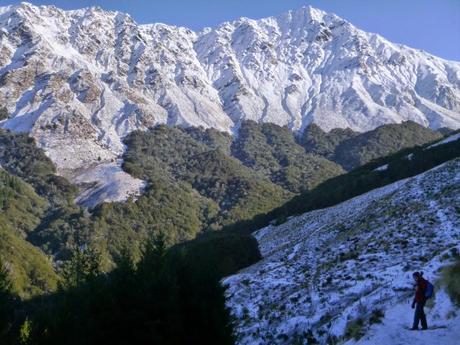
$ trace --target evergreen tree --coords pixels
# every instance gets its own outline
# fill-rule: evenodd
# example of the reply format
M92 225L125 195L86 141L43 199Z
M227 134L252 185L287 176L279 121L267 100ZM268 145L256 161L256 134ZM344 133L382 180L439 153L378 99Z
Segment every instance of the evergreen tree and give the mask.
M101 255L98 250L91 247L82 246L74 248L71 259L66 262L63 267L61 273L64 280L64 285L68 288L80 285L98 276L101 272Z
M144 245L142 249L142 257L139 266L138 270L140 274L144 274L148 273L150 275L154 274L158 274L163 264L164 259L167 249L166 243L166 239L163 233L155 234L152 233L147 240Z
M3 344L10 329L12 325L13 301L11 292L12 286L8 271L0 258L0 343Z

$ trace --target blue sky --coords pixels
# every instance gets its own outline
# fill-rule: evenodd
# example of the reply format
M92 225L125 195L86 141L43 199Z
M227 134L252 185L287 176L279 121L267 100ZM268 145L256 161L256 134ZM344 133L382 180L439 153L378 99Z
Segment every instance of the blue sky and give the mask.
M364 30L378 33L394 42L425 50L435 55L452 60L460 61L460 0L386 0L382 1L372 0L224 0L73 0L39 0L30 2L37 4L53 4L64 9L71 9L97 5L106 9L117 10L129 13L139 23L163 22L169 24L185 26L198 30L206 26L215 26L224 21L235 19L242 16L258 18L279 14L290 9L295 9L305 5L311 5L329 12L333 12ZM0 0L1 6L20 2Z

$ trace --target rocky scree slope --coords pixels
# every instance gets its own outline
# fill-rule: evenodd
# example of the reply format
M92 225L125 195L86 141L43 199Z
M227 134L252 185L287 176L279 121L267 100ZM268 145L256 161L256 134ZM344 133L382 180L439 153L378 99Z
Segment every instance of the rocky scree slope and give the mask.
M1 127L30 133L56 164L59 173L90 189L84 198L96 197L100 200L122 200L132 193L139 193L144 187L144 182L132 178L123 172L117 159L123 151L122 137L136 129L144 130L158 123L173 125L213 127L225 131L236 130L243 119L287 125L291 130L301 130L313 121L325 130L348 127L356 131L370 130L382 124L411 120L433 128L445 127L458 128L460 103L460 63L440 59L424 52L391 43L376 34L365 33L339 17L308 7L260 20L244 18L196 33L188 29L160 24L138 25L126 14L94 8L64 11L52 6L37 7L27 3L0 8L0 103L5 105L10 116L0 122Z
M313 211L290 219L280 226L271 225L255 233L263 258L260 262L222 281L227 288L227 303L234 317L238 344L287 344L317 341L321 344L343 342L352 337L358 339L367 333L374 341L368 342L363 338L360 343L365 344L385 343L382 339L392 340L392 344L410 344L404 338L403 327L410 325L412 314L408 301L412 295L411 271L423 269L430 280L437 281L440 267L447 265L459 249L460 229L459 206L460 198L460 160L457 158L422 174L388 185L329 208ZM454 344L458 337L456 310L443 291L439 290L434 303L427 309L431 324L448 326L428 338L442 340L447 344ZM382 328L371 324L380 320L386 324ZM383 316L388 310L388 318Z

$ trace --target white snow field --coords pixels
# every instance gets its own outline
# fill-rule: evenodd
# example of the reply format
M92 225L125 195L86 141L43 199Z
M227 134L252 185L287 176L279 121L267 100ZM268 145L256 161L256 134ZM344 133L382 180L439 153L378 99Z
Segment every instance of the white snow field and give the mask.
M123 137L134 130L145 130L159 123L172 125L213 127L225 131L234 131L243 119L287 125L291 130L301 130L313 121L326 130L349 127L358 131L369 130L383 124L411 120L432 128L447 127L460 128L460 63L441 59L425 52L389 42L380 36L360 30L338 16L309 7L259 20L243 18L198 32L184 28L161 24L139 25L127 14L107 11L97 7L68 11L51 6L36 6L26 3L0 8L0 104L5 105L11 117L0 123L2 127L30 133L56 164L59 172L76 181L80 172L88 176L97 165L116 162L124 151ZM138 184L118 170L115 175L103 174L105 179L113 179L124 185L125 197L139 191ZM110 194L90 193L93 198L101 197L90 202L110 201Z
M280 226L271 225L254 233L264 259L221 282L227 289L227 302L235 321L237 343L241 345L272 344L307 344L306 337L313 337L321 344L347 343L354 344L356 340L343 337L360 318L364 336L356 343L369 345L460 344L460 310L453 306L442 287L437 286L436 297L427 309L429 325L446 327L418 333L404 329L411 326L413 312L409 302L413 294L412 271L423 270L427 278L434 283L438 281L441 268L451 263L460 250L460 157L422 174L388 185L329 208L313 211L290 219ZM381 323L375 323L380 310L385 314Z

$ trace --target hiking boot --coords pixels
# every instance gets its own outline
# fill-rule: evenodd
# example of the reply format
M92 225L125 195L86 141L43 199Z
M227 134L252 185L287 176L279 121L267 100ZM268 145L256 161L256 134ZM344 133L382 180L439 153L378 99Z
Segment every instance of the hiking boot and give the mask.
M415 328L413 327L409 329L412 331L419 330L419 328Z

